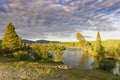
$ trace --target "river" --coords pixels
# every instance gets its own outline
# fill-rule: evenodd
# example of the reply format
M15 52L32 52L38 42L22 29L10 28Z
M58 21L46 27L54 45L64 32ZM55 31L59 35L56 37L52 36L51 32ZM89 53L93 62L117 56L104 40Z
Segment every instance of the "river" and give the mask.
M83 52L81 49L77 48L68 48L64 51L63 52L63 56L62 60L65 65L69 67L81 68L86 69L93 69L92 64L94 61L94 60L93 56L88 55L90 54L84 53Z
M91 70L95 67L93 66L92 65L95 60L95 58L87 53L83 53L83 52L81 49L77 48L67 48L67 49L63 51L63 55L62 60L64 64L68 67L78 68L85 69L91 69ZM114 73L112 74L119 75L119 70L120 72L119 67L120 69L120 63L118 62L116 62L115 66L116 67L112 69L114 70L110 70Z

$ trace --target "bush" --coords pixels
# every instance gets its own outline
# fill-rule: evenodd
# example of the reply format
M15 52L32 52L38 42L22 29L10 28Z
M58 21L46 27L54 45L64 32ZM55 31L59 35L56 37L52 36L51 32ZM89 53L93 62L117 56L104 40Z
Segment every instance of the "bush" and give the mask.
M115 61L113 60L108 59L104 59L100 62L99 67L99 68L105 71L111 71L115 66Z
M55 55L54 60L56 62L61 62L62 56L63 54L61 50L60 49L56 49L54 52L54 57Z
M33 56L34 56L36 60L53 60L54 57L54 61L59 62L61 61L62 55L62 51L66 48L64 46L53 44L55 43L52 43L48 44L33 44L31 45L32 51L31 51ZM52 55L49 54L49 51L52 51Z
M33 56L34 56L36 60L46 60L48 57L48 53L37 52L33 52Z
M45 46L41 45L43 46L38 46L32 47L32 54L35 58L37 60L44 60L48 59L48 52Z
M26 60L29 58L28 52L24 51L16 51L18 52L14 52L13 55L14 57L19 59Z

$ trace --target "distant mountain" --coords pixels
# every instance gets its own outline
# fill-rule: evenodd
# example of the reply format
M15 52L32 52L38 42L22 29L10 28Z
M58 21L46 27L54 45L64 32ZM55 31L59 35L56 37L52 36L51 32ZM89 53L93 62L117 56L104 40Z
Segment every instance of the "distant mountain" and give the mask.
M30 44L33 43L48 43L52 42L55 43L59 43L59 41L55 41L43 40L38 40L34 41L25 39L23 39L23 42ZM2 41L1 39L0 42Z
M34 43L34 41L25 39L23 39L23 42L31 44L32 43Z
M39 40L33 41L31 40L23 39L23 42L31 44L32 43L50 43L51 42L58 43L60 41L55 41L43 40Z

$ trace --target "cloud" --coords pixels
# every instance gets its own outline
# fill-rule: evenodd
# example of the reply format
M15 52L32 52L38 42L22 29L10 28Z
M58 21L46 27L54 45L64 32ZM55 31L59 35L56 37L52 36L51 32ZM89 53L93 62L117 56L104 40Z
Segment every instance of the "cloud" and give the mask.
M71 35L78 31L88 30L95 31L111 31L118 30L116 26L114 26L114 19L119 16L120 16L120 11L119 6L120 0L114 0L116 1L110 0L6 0L2 1L0 0L0 27L1 25L0 33L1 31L0 35L2 35L4 31L5 25L10 21L12 21L15 25L17 32L24 38L34 39L37 38L41 38L45 39L50 37L51 36L55 36L59 38L68 37L73 36ZM118 18L115 20L119 20Z

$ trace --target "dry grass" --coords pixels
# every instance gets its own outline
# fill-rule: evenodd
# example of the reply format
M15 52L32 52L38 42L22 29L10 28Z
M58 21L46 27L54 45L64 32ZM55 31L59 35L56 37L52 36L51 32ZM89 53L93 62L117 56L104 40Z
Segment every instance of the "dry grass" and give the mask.
M33 61L22 61L14 59L2 58L0 58L0 80L120 80L120 77L119 76L115 76L111 73L103 72L104 71L84 70L76 69L62 70L58 69L59 64L60 65L64 65L60 63L47 62L41 61L31 62Z

